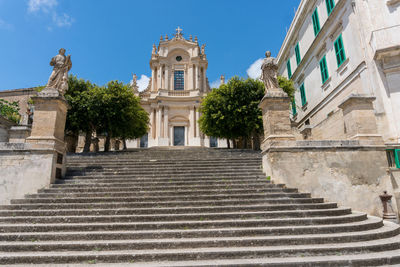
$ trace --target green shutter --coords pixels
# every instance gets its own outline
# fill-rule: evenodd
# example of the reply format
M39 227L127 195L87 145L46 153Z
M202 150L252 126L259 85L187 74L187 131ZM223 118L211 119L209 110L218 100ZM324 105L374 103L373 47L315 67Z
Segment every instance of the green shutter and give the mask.
M291 104L292 106L292 113L294 117L297 113L296 104L294 99L293 99Z
M396 167L399 168L400 168L400 149L395 149L394 152Z
M299 47L299 43L298 42L296 46L295 47L296 62L298 66L299 65L301 61L300 51Z
M346 60L346 57L343 43L342 36L341 34L336 40L334 43L335 52L336 56L337 62L338 67L340 67L342 63Z
M331 14L333 9L334 9L335 5L335 4L334 0L326 0L326 3L328 16Z
M290 58L287 62L287 66L288 78L291 79L292 75L291 67L290 60Z
M301 96L302 106L305 106L307 102L305 91L304 82L300 87L300 92Z
M325 56L321 59L319 63L320 67L321 76L322 80L322 84L324 84L329 77L328 69L327 67L326 56L324 55Z
M314 32L315 36L317 36L320 30L320 26L318 12L317 8L316 8L312 15L312 19Z

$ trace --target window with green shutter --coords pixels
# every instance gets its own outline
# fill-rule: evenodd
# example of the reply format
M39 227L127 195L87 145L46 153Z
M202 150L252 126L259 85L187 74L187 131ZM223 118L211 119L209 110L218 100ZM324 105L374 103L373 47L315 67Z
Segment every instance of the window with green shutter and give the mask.
M334 0L326 0L326 3L328 16L330 15L335 6L335 4Z
M395 161L397 169L398 168L400 168L400 149L394 149Z
M334 43L335 52L336 56L337 62L338 67L340 67L342 63L346 60L346 57L343 43L342 36L341 34L336 40Z
M313 13L312 16L313 27L315 36L317 36L320 30L320 26L318 12L317 8L316 8Z
M292 113L294 117L297 113L296 105L295 100L296 99L293 99L291 104L292 108Z
M321 75L322 80L322 84L324 84L329 77L328 69L327 67L326 56L324 55L325 56L321 59L319 63Z
M308 103L307 102L305 91L304 82L300 87L300 92L301 96L302 106L304 106Z
M300 52L299 43L297 43L297 46L296 44L295 48L296 62L298 66L300 64L301 60Z
M390 149L385 152L387 152L387 156L388 164L390 168L399 168L400 170L400 149Z
M290 58L287 62L287 68L288 78L291 79L292 75L291 67L290 60Z

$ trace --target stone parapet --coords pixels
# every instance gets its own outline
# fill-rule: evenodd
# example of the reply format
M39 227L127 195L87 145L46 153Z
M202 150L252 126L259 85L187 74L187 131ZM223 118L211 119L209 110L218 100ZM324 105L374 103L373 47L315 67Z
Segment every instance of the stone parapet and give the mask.
M1 176L0 191L0 204L8 204L11 199L18 198L23 198L25 194L29 194L36 193L38 189L48 187L54 180L56 168L59 164L56 162L59 160L57 152L53 149L49 149L44 147L40 148L33 148L32 144L24 143L0 143L0 172Z
M384 145L378 145L372 140L368 144L361 140L339 140L335 141L293 141L275 142L263 151L263 170L275 183L283 183L290 187L298 188L303 192L309 192L315 197L321 197L328 201L337 202L342 206L349 206L355 210L382 217L382 206L379 196L384 190L393 195L393 189L390 177L387 171L388 167ZM393 208L397 211L397 206L394 202Z
M16 126L12 126L9 131L9 142L12 143L25 143L27 138L30 136L31 130L31 126L27 125L18 125Z

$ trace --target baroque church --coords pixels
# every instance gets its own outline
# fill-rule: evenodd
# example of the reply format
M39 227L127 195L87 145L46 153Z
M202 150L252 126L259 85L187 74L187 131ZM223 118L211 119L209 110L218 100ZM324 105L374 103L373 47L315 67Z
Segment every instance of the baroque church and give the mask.
M227 147L227 140L222 140L204 135L200 130L198 121L200 117L200 106L202 100L210 90L209 83L206 74L208 63L205 51L205 43L200 47L197 37L193 39L191 35L188 40L183 37L182 29L178 27L175 34L170 40L167 34L165 37L161 36L158 48L154 43L151 56L150 65L152 73L148 87L143 91L139 93L136 81L136 75L134 75L132 86L136 95L140 97L142 107L148 112L150 120L148 133L138 140L134 140L128 143L128 147L184 146L207 147Z

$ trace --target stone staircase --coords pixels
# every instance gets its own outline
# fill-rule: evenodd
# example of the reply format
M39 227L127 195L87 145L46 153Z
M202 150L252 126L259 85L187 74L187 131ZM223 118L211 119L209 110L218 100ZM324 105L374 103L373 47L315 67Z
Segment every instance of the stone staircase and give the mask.
M11 204L0 206L0 265L25 264L39 264L43 266L93 264L104 266L256 266L374 266L400 263L400 231L398 225L330 203L280 184L274 184L261 172L261 154L252 151L190 148L186 149L148 149L92 155L68 155L68 169L66 178L35 194L13 200Z

